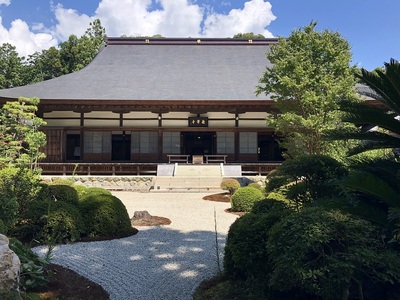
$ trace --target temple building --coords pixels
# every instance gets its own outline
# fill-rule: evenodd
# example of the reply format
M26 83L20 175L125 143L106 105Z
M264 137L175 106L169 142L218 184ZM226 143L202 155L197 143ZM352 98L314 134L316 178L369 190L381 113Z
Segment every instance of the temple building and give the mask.
M266 68L271 65L265 55L271 44L277 43L277 39L259 39L255 40L233 39L109 38L107 44L90 64L78 72L30 85L0 90L0 103L24 97L40 97L39 114L48 124L42 129L47 135L46 156L45 163L166 163L176 160L191 162L194 156L200 156L205 161L223 159L227 163L261 163L281 161L281 152L275 140L273 129L267 126L266 120L274 102L266 95L255 96L256 87Z

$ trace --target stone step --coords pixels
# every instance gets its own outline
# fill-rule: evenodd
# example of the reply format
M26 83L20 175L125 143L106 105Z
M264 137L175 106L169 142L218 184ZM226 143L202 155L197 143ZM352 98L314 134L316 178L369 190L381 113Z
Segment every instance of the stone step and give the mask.
M177 165L175 171L175 177L222 177L221 169L221 165Z
M217 177L169 177L166 176L162 177L157 177L151 190L151 192L177 191L191 191L193 192L202 190L207 191L212 190L221 191L220 184L223 178L219 176Z

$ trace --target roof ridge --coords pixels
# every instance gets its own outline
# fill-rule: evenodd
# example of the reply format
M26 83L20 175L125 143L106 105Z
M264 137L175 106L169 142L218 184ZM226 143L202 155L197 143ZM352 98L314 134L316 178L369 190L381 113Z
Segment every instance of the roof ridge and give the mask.
M249 39L225 38L155 38L141 37L137 38L121 37L109 37L107 40L107 45L169 45L264 45L262 46L274 44L278 42L278 38Z

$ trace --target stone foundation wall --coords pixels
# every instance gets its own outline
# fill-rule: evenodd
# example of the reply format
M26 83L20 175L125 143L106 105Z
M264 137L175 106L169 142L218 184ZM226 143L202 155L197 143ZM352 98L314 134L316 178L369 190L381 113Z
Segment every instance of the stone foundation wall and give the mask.
M78 185L82 185L88 187L97 187L112 190L136 191L145 192L149 192L155 183L156 176L63 176L42 176L43 180L49 182L54 181L58 179L68 180L72 180ZM231 178L237 178L240 182L244 181L248 182L251 181L259 183L261 186L265 185L266 176L244 176L240 177L228 177Z
M153 185L153 182L156 176L41 176L46 181L54 181L58 179L68 180L72 180L78 185L82 185L88 187L97 187L106 189L111 190L118 190L135 191L148 192Z

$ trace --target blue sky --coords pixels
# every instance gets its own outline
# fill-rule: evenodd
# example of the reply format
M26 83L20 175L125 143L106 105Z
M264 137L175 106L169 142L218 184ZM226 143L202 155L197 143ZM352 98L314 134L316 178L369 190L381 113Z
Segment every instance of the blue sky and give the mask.
M70 34L82 35L93 19L99 18L109 36L120 36L124 34L130 36L161 34L167 37L230 37L237 32L250 32L261 33L268 37L277 36L287 37L295 29L306 26L313 20L318 22L317 31L326 29L340 32L352 45L353 63L370 70L383 64L391 58L400 59L400 34L398 29L400 24L400 0L338 0L334 1L326 0L250 0L246 1L232 0L64 0L0 0L0 43L8 42L16 46L19 53L24 56L54 46L67 39Z

